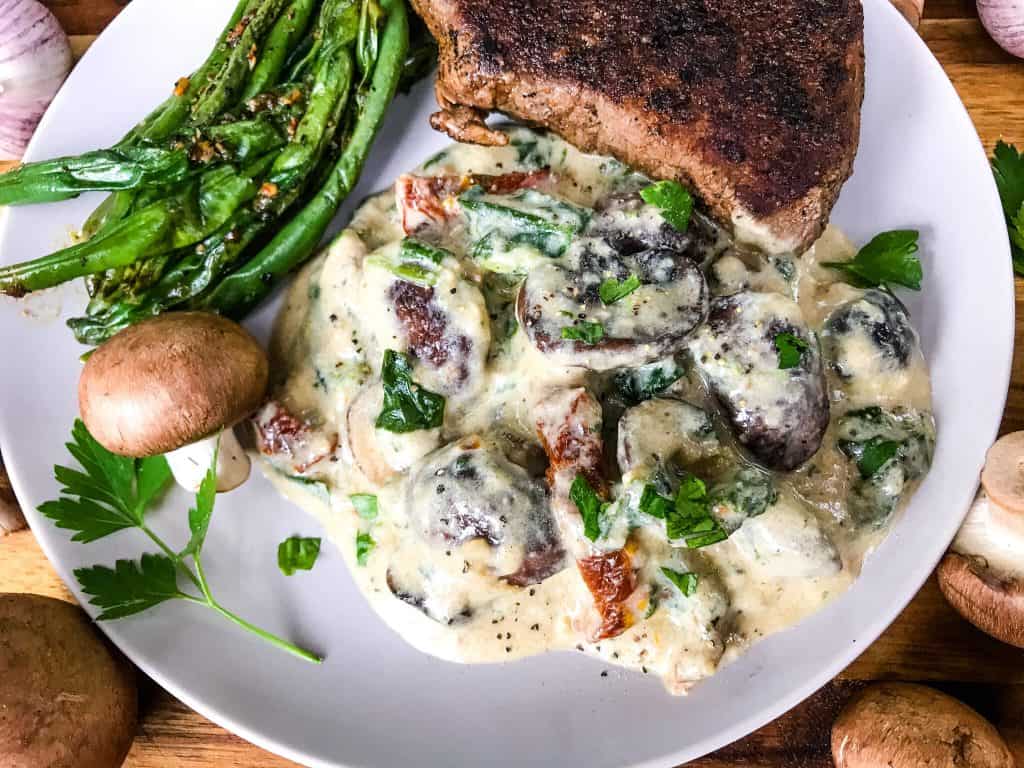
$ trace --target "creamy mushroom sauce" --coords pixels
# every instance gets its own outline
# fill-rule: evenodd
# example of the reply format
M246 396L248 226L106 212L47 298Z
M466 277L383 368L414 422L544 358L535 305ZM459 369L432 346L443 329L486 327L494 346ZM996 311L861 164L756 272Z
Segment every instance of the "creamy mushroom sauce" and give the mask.
M458 662L504 661L551 650L576 648L612 663L662 676L669 690L679 694L760 638L793 624L845 590L929 466L934 438L928 374L916 334L903 307L887 292L854 288L822 263L852 258L855 249L833 227L802 257L742 250L696 211L683 235L637 194L651 182L610 158L585 155L555 137L511 126L507 147L452 146L362 205L337 241L300 273L289 293L272 341L273 399L254 421L268 472L285 494L321 520L371 605L394 630L424 652ZM375 427L384 403L382 368L386 350L407 354L415 390L445 397L443 425L400 433ZM701 548L667 538L666 521L639 510L646 485L668 499L690 475L705 482L714 528L729 537ZM577 474L608 501L595 542L588 539L570 487ZM608 305L597 296L601 281L639 276L641 287ZM802 340L794 368L779 369L778 334ZM360 516L350 498L354 493L376 496L378 514ZM565 340L561 328L586 329L600 322L602 339ZM698 577L689 596L661 569Z

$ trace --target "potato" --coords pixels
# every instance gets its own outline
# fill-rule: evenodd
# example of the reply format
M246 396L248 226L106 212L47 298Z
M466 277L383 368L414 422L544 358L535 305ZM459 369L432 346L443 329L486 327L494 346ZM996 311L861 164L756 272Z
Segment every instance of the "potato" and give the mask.
M831 741L832 755L836 768L945 768L949 766L969 766L973 768L1014 768L1014 761L1005 743L993 726L969 707L946 695L928 687L905 683L878 683L867 688L852 699L840 714L832 728Z
M0 593L0 764L5 768L115 768L121 765L133 739L137 717L137 692L133 667L101 636L81 609L69 603L37 595Z

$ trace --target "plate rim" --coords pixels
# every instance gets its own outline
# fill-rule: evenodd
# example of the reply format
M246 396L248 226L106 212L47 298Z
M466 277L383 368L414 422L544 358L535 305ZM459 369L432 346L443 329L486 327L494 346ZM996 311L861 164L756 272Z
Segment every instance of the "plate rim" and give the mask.
M835 654L830 664L824 665L772 705L730 724L712 737L690 744L675 752L635 763L643 768L658 768L705 755L752 733L796 706L824 686L873 644L915 597L945 552L945 547L933 558L919 558L914 569L905 570L907 583L916 582L916 587L903 599L887 603L888 609L874 612L871 626L862 628L848 650ZM208 705L164 674L152 663L136 661L128 651L122 651L140 670L176 698L201 715L259 747L286 758L306 765L333 768L350 764L322 758L284 744L237 720L231 713L213 705ZM51 545L50 535L35 532L52 525L35 510L19 501L28 496L17 466L8 453L6 464L13 489L37 542L61 580L104 635L120 649L110 627L94 620L98 611L88 604L78 585ZM905 26L899 34L910 38L917 57L923 54L929 68L936 70L944 88L949 91L962 116L974 130L971 150L987 163L987 154L968 111L941 64L919 35L910 28L896 9L886 0L870 0L874 10L885 16L884 23ZM1015 336L1015 292L1008 291L1008 328L1003 331L1010 339L1007 356L998 375L988 377L1004 382L1000 404L1004 410L1010 384ZM144 16L148 2L137 0L120 12L96 39L80 60L84 61L97 54L97 44L136 16ZM44 133L65 95L74 85L74 71L57 94L43 118L26 152L26 157L32 158L38 137ZM1008 241L1001 241L1000 253L992 257L1004 259L1006 275L1012 287L1013 276ZM7 215L0 217L0 242L4 241L10 219ZM977 487L975 483L963 505L960 522L966 514ZM988 436L988 443L993 442L1000 428L998 422ZM994 179L990 178L988 183L998 202L998 195Z

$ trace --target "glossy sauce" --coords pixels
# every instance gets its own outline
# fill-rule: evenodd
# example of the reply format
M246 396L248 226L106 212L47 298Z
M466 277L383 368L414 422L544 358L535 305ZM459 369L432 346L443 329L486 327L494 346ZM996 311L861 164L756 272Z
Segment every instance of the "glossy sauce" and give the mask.
M297 276L281 313L272 345L274 400L255 420L267 473L289 497L318 517L342 552L363 594L391 627L420 650L457 662L505 661L550 650L578 649L616 664L660 675L679 694L760 638L792 625L847 588L926 468L933 438L928 375L916 336L898 305L843 283L823 263L852 258L852 245L833 228L803 257L741 250L698 213L685 239L667 227L658 210L636 196L650 182L611 159L582 154L556 138L513 127L507 148L454 145L395 186L365 202L336 242ZM677 483L686 471L705 479L725 540L697 549L667 538L665 523L638 510L646 483ZM443 426L398 433L374 427L385 398L381 377L385 349L409 354L415 385L445 398ZM615 606L618 623L608 637L581 569L587 557L627 564ZM601 535L591 542L567 486L579 473L613 504L601 515ZM791 429L806 429L813 456L792 470L766 471L751 461L752 455L771 457ZM784 323L812 344L796 371L781 370L762 323ZM901 446L895 456L866 479L858 467L862 437ZM618 303L596 298L600 282L640 274L643 285ZM655 397L633 405L623 373L640 382L683 374ZM821 431L801 421L801 380L821 389ZM760 316L713 329L715 311L731 303L760 308ZM571 435L572 463L546 476L554 434ZM599 322L605 337L593 343L563 339L561 329ZM349 496L374 494L380 512L372 521L358 516ZM407 233L439 250L428 258L410 257L401 244ZM698 576L690 596L665 577L663 568ZM362 532L375 542L362 564L357 563L356 538ZM737 360L731 334L738 327L744 352ZM882 417L860 411L871 405L886 409Z

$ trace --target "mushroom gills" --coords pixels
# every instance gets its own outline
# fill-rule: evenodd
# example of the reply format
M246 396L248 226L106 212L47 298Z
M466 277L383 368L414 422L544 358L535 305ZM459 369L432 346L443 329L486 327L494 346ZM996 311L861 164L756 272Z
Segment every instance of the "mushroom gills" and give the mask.
M779 294L742 292L712 300L708 321L689 341L689 348L698 371L723 408L737 440L758 463L769 469L788 471L794 469L812 457L819 448L829 422L829 406L820 355L817 344L796 302ZM781 367L780 337L796 339L798 359L786 367Z
M180 486L193 493L198 490L216 458L217 493L232 491L246 481L250 473L251 463L247 454L235 436L233 429L228 428L217 434L165 454L166 459L173 475Z

